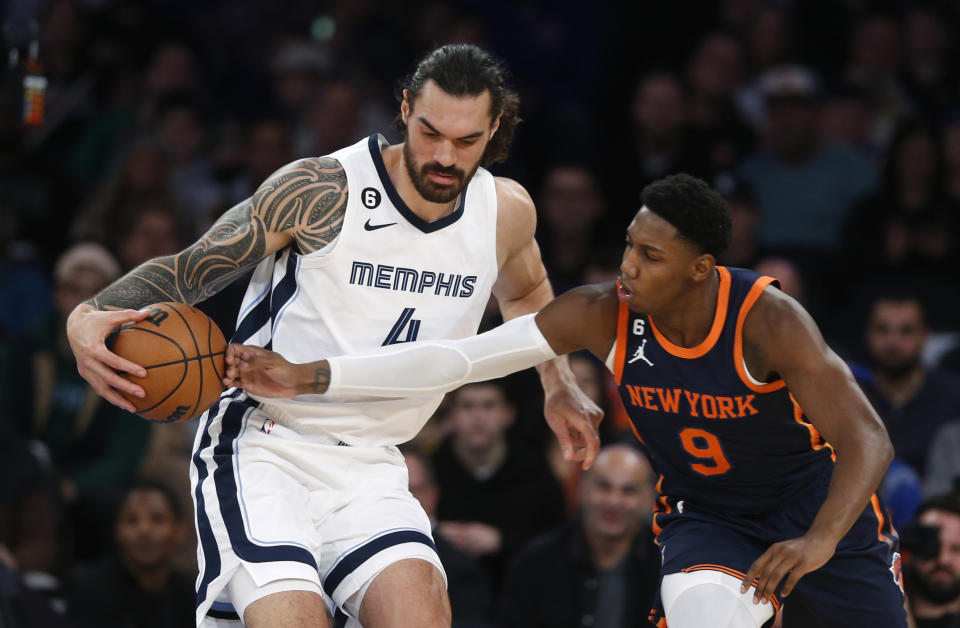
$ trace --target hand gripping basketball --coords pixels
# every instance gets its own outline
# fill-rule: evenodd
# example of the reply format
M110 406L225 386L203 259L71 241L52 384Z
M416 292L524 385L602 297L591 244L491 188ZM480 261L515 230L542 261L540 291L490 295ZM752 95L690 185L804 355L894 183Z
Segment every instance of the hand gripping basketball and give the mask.
M156 303L145 308L146 315L139 321L122 325L106 339L106 344L120 357L143 366L144 376L129 372L121 374L122 378L139 384L145 394L141 397L130 395L125 388L118 389L141 417L158 422L179 422L199 416L215 401L223 389L225 341L223 334L214 322L198 310L183 303Z

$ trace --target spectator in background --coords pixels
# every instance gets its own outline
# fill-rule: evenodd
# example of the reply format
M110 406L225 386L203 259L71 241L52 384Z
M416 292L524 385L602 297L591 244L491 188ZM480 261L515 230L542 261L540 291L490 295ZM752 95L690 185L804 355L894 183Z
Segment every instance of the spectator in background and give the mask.
M774 277L780 282L780 288L783 292L806 306L804 284L800 271L794 263L788 259L777 257L765 257L756 261L753 268L758 274Z
M766 148L746 159L740 173L755 193L761 211L760 240L762 246L795 251L802 266L822 264L820 256L839 244L842 225L852 204L873 189L875 176L871 166L863 157L847 147L823 141L820 128L820 90L817 78L807 69L797 65L772 69L762 80L769 115L766 133Z
M697 162L689 147L686 131L687 119L686 115L687 101L682 84L671 72L655 71L644 76L638 81L631 109L631 120L633 127L633 141L629 158L615 165L620 173L617 179L620 183L629 182L633 185L632 195L628 200L630 208L638 202L640 191L644 185L672 172L698 170Z
M947 421L935 433L930 443L927 458L927 466L923 477L924 493L927 497L939 495L953 491L960 491L960 442L960 419Z
M945 172L944 181L944 190L947 197L955 207L960 204L960 109L956 109L941 128L939 133L942 140L942 153ZM958 226L954 225L955 231Z
M939 279L948 279L945 265L955 254L957 246L954 230L957 219L943 196L943 171L937 132L921 120L912 120L901 124L890 144L884 168L881 189L861 203L852 213L844 233L843 264L856 278L879 277L900 271L926 276L937 275Z
M931 555L916 555L908 557L903 570L905 588L917 628L957 628L960 624L960 497L955 492L930 499L919 508L916 519L918 524L935 528L937 542Z
M871 131L872 142L878 146L886 146L899 120L909 112L910 104L899 76L902 57L901 28L894 15L880 11L866 15L854 24L850 39L849 63L844 73L846 81L864 91L871 103L873 127Z
M660 557L650 531L650 516L654 501L653 472L644 456L631 446L613 445L602 449L593 466L584 476L580 493L581 517L534 539L512 561L503 590L500 623L503 628L570 628L588 626L599 628L626 628L644 625L658 585Z
M941 118L956 102L956 97L949 86L957 84L957 69L948 60L953 43L950 39L951 31L946 25L950 23L932 6L922 3L907 5L903 23L903 60L901 77L906 91L916 112L930 118Z
M515 409L508 399L501 380L466 385L454 392L449 419L452 423L452 433L431 458L441 492L437 509L438 533L462 551L480 560L490 575L496 592L499 588L505 562L528 540L564 519L564 504L561 488L551 473L543 455L521 449L508 443L507 430L515 420Z
M144 453L151 429L149 423L102 400L80 376L65 335L65 320L75 306L94 295L119 276L120 269L115 260L100 245L80 244L70 249L57 261L54 274L55 282L54 295L58 316L50 325L51 345L40 349L26 359L27 381L20 391L18 400L4 400L18 409L19 419L32 425L32 432L43 445L55 470L60 474L60 495L71 507L76 538L83 540L76 547L83 556L93 556L100 550L111 501L135 473Z
M111 227L109 241L116 252L124 269L129 270L151 259L175 253L181 249L184 241L184 228L182 218L173 206L160 203L149 202L137 207L129 207Z
M874 159L878 156L881 147L874 145L870 136L871 124L870 102L862 91L852 86L842 86L832 90L825 100L821 118L822 133L826 141L835 142L856 149L865 156Z
M78 628L100 628L106 626L121 626L135 628L178 628L195 625L193 584L190 578L172 569L171 559L182 541L184 524L177 500L166 487L159 484L137 483L127 492L121 503L114 528L116 551L92 566L78 569L73 575L68 596L68 614Z
M606 206L595 175L583 165L566 164L552 167L546 175L538 204L542 217L537 240L555 292L559 294L572 287L579 285L592 250L596 246L597 224L604 217Z
M734 98L743 81L743 52L739 40L731 34L723 32L715 32L704 37L689 60L686 74L688 90L688 147L696 160L695 167L685 170L690 174L708 179L717 173L735 169L744 156L753 150L755 141L752 129L742 122L736 109Z
M921 359L921 352L927 338L927 331L924 308L917 299L908 295L891 292L875 298L870 310L866 336L870 362L870 370L858 374L859 384L884 422L898 457L920 473L926 468L927 449L936 431L947 421L960 417L960 379L950 374L924 368Z
M435 533L437 524L436 511L440 493L428 457L416 447L401 447L407 468L410 492L421 504L434 529L433 537L446 575L454 628L479 628L487 626L492 614L493 604L490 581L486 571L470 556L456 547L443 536Z
M137 209L147 203L173 204L169 184L169 158L157 139L151 137L141 137L133 142L127 150L116 172L98 188L77 217L72 227L72 236L79 241L89 240L103 243L109 241L109 231L132 209Z

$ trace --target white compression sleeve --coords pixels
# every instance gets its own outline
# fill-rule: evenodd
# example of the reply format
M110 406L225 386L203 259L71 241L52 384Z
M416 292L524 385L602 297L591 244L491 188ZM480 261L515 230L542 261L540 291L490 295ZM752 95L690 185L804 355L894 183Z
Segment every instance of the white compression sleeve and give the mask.
M519 317L483 334L456 340L443 340L406 343L384 347L369 353L342 356L329 359L331 374L327 395L360 395L386 397L429 396L452 390L466 383L498 378L557 357L536 325L534 313Z

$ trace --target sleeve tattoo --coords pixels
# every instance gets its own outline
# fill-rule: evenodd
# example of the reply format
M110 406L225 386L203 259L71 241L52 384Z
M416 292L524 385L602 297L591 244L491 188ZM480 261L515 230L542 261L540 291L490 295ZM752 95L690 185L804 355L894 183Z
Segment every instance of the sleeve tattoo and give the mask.
M339 233L343 223L348 193L346 176L341 165L334 158L302 159L285 167L266 180L251 197L227 211L198 241L180 253L151 260L134 269L86 302L100 310L129 308L136 309L155 302L176 301L192 305L216 293L271 252L267 250L266 234L270 232L287 232L292 236L298 251L305 254L318 250L333 240Z

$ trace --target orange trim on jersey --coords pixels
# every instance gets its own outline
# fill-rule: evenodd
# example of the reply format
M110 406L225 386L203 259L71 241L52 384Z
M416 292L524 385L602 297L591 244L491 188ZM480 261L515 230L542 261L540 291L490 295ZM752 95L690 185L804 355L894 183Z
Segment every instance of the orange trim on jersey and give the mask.
M772 382L761 384L755 383L746 371L743 355L742 339L743 333L743 328L747 315L766 287L776 280L772 277L762 276L756 280L748 293L741 306L736 323L734 341L734 364L741 381L752 390L759 393L768 393L778 391L786 385L785 381L781 379Z
M648 317L651 328L656 339L663 349L673 356L688 359L695 359L703 356L712 349L721 334L726 318L730 290L731 278L729 271L724 266L716 266L720 279L716 309L712 325L707 337L697 346L689 348L681 347L670 342L656 327L652 317Z
M668 514L673 511L668 502L668 497L661 494L664 477L661 473L655 487L655 491L660 495L654 504L652 520L652 527L655 537L659 537L662 528L657 524L657 516L660 514ZM660 541L656 541L658 545Z
M734 577L742 581L746 579L746 574L737 570L728 567L723 565L709 564L698 564L680 570L685 573L704 570L717 571ZM775 611L778 612L780 607L780 603L776 596L771 594L770 599ZM756 577L750 584L753 586L757 585L758 580Z
M875 492L871 497L870 502L878 522L878 539L887 544L892 546L893 542L883 531L885 521L885 517L880 507L878 496Z
M624 303L620 301L619 305L616 338L616 347L614 357L614 375L615 381L618 386L621 384L625 360L626 347L627 343L627 328L629 316L629 311L628 306Z
M801 407L794 396L790 393L790 399L793 405L794 416L794 420L798 423L806 427L810 435L811 449L818 450L825 447L829 448L833 461L836 462L836 455L832 445L825 441L815 426L808 421L804 420L803 411Z

